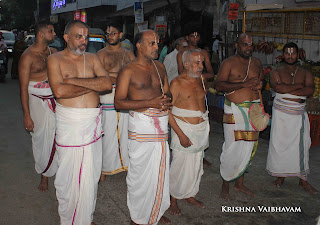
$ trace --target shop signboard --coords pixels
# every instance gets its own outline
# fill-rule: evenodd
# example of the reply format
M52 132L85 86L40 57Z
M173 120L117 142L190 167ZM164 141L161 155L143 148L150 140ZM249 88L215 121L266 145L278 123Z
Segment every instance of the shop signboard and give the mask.
M82 9L81 14L81 19L80 20L85 23L87 22L87 15L84 9L83 11Z
M161 39L161 40L165 38L166 36L166 32L167 26L163 24L158 24L160 25L156 25L156 32L158 35L159 39Z
M140 1L135 1L134 4L134 9L135 19L135 23L143 23L144 21L143 6L143 0L138 0Z
M228 19L235 20L237 20L239 5L239 3L230 3L229 8Z
M80 20L80 16L81 16L80 10L76 10L74 14L74 20Z
M52 7L53 10L59 9L59 8L67 6L66 5L66 0L54 0Z

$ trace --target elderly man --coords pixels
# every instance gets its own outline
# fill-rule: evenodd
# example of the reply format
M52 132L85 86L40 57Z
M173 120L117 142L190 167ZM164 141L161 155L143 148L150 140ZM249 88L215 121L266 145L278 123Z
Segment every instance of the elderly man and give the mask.
M117 81L117 87L115 97L115 108L121 110L130 110L129 115L129 156L130 160L127 177L128 194L127 192L127 202L132 221L131 224L157 224L158 220L170 225L170 221L163 215L170 205L169 184L169 149L167 141L168 135L168 110L171 104L170 92L166 74L163 64L155 60L158 56L158 45L159 39L157 34L151 30L146 30L136 35L135 41L137 49L137 60L129 64L120 71Z
M243 192L254 197L256 195L243 184L244 174L248 168L256 151L259 137L259 132L254 129L248 121L248 110L251 105L259 102L259 97L258 90L262 88L262 82L263 76L261 63L259 59L251 57L253 49L252 46L252 37L242 33L235 44L237 50L237 54L223 61L217 77L216 89L226 93L226 98L224 106L224 133L225 141L222 147L222 151L220 159L220 171L223 182L221 196L224 200L229 198L229 182L235 181L234 190Z
M178 70L180 75L184 70L184 66L182 62L182 55L184 52L185 51L192 49L200 49L201 52L204 57L204 60L205 70L203 74L203 75L206 79L211 78L213 78L214 74L211 64L210 58L208 52L203 49L198 48L198 44L200 40L200 33L197 27L189 27L186 33L186 39L188 43L188 46L179 52L177 56Z
M177 39L176 40L174 44L175 48L171 53L170 53L166 56L163 63L165 67L167 72L168 79L169 85L173 79L179 75L178 70L177 58L178 52L182 50L188 45L186 40L185 37L181 37Z
M100 180L101 182L105 180L106 175L112 175L123 171L127 171L129 161L128 154L128 112L116 111L114 107L114 97L116 85L116 79L121 68L131 61L135 59L134 53L121 47L120 41L122 37L122 25L114 23L107 25L107 41L109 45L98 52L97 54L106 70L108 71L113 83L113 88L111 93L100 95L100 102L102 105L103 112L102 117L102 125L105 133L102 139L103 147L103 151L102 155L103 159L102 164L102 172Z
M270 141L268 154L267 167L267 171L273 176L278 178L273 182L275 186L279 187L283 184L285 177L299 177L299 185L312 194L318 194L318 191L311 186L307 181L307 175L309 172L309 149L311 144L310 133L310 128L308 116L305 110L307 96L311 96L314 92L314 82L312 74L308 71L302 68L297 65L298 46L292 42L286 44L283 49L283 56L285 64L272 72L271 77L271 86L276 93L273 105L273 112Z
M59 202L59 206L60 224L64 225L77 224L94 224L92 221L95 208L98 184L101 172L102 162L102 147L101 136L103 132L101 124L101 116L102 110L99 106L99 92L111 90L112 86L111 80L101 63L99 59L95 54L87 53L85 51L88 41L88 26L80 21L71 21L65 26L64 37L68 47L63 51L55 54L48 58L49 83L57 100L56 117L56 139L57 151L59 159L59 167L56 175L55 184L57 198Z
M208 110L206 106L206 90L204 80L202 74L204 58L199 49L191 49L184 52L182 58L185 69L183 73L171 82L170 89L172 96L172 101L173 107L169 115L169 122L172 128L171 139L171 146L173 158L170 169L170 189L171 199L170 214L181 215L181 212L177 204L177 199L183 199L188 202L204 209L204 204L194 198L198 192L201 179L203 172L203 166L202 162L205 149L209 147L209 131L210 129L208 117Z
M57 51L53 48L48 47L49 44L54 42L55 32L52 24L45 21L37 24L35 33L36 37L35 43L28 48L21 56L19 64L20 90L21 100L24 116L24 127L32 135L32 146L35 163L35 168L37 173L41 174L41 181L38 189L43 192L48 190L48 177L51 177L55 175L58 166L55 154L54 138L55 134L55 101L50 87L48 82L47 69L47 57Z

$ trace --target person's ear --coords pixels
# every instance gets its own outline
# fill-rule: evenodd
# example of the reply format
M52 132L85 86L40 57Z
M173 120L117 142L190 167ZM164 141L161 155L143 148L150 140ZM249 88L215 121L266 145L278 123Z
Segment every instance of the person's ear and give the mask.
M140 50L141 48L141 44L142 43L138 42L136 44L137 49Z
M64 34L63 37L66 43L67 43L69 39L69 35L68 34Z
M120 32L119 35L119 39L122 40L123 34L123 32Z

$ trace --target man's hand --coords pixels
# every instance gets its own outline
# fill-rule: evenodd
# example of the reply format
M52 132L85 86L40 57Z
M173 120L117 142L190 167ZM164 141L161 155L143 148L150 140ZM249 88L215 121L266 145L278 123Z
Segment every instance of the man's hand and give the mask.
M179 135L180 144L185 148L189 147L193 144L188 137L184 134L180 136Z
M246 88L250 88L252 89L257 88L257 87L260 83L261 82L259 78L251 78L253 79L249 79L245 82L244 83L244 87Z
M30 132L33 132L34 127L34 123L30 116L25 116L24 119L24 125L26 130Z
M159 96L150 100L150 103L151 107L161 109L163 111L170 109L172 105L171 100L171 98L170 98L165 95L160 95L162 96Z
M251 89L255 91L261 90L263 86L263 82L261 80L258 85Z

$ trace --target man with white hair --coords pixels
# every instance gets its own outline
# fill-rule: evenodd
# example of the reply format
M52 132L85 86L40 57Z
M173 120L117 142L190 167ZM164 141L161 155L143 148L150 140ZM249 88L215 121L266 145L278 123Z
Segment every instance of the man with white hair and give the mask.
M176 40L174 44L175 48L171 53L170 53L166 56L163 63L166 69L169 85L173 79L179 75L178 71L177 56L179 52L185 48L188 44L185 37L181 37L177 39Z
M172 101L173 107L169 115L169 122L172 128L171 145L173 159L170 168L170 188L171 200L170 213L174 215L182 215L177 203L177 199L183 199L187 202L202 208L205 208L204 204L194 198L198 192L201 179L203 172L203 162L204 150L209 147L209 131L210 129L208 117L208 108L206 105L206 89L203 74L203 67L204 57L199 49L191 49L183 53L182 59L185 70L182 74L172 81L170 88L173 100Z

